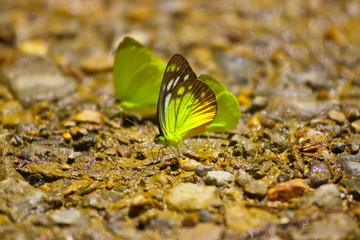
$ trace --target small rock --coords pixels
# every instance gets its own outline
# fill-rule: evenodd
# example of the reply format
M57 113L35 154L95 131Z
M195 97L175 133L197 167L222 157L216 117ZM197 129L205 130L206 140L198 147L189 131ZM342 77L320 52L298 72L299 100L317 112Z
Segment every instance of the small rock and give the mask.
M314 160L310 162L310 169L309 184L312 188L316 188L317 187L328 182L331 176L331 174L329 169L325 162L321 162L317 160Z
M16 125L20 123L24 120L24 114L23 109L21 105L18 101L6 101L8 102L1 103L0 106L0 121L5 125Z
M74 153L70 153L68 156L68 160L67 163L70 164L72 164L77 158L81 156L81 152L72 152Z
M321 186L313 192L312 196L309 201L324 209L325 210L337 210L341 209L342 205L341 193L335 184L326 184Z
M80 190L81 189L86 187L90 185L92 181L90 180L86 180L86 179L84 180L79 180L65 188L62 192L63 195L69 195Z
M211 206L217 206L220 202L219 193L216 187L212 186L203 186L191 183L181 183L170 189L168 196L167 195L166 202L169 208L181 211L191 211L203 209L207 208Z
M267 97L261 96L256 96L253 101L251 107L250 111L257 111L266 107L268 103L269 99Z
M12 221L17 222L22 222L30 217L34 214L37 214L45 212L51 209L53 204L51 200L49 195L45 192L34 187L23 181L9 178L0 182L0 211L8 216Z
M201 163L198 162L198 161L191 159L189 159L185 161L180 161L180 165L181 169L183 169L185 171L195 171L200 165L201 167Z
M357 121L355 120L360 120L360 109L349 109L351 110L347 111L346 115L347 115L349 121L352 122Z
M205 209L202 209L197 212L198 213L199 221L204 222L208 222L213 220L214 219L214 215L209 211Z
M250 156L255 156L256 150L256 146L247 138L240 136L236 137L237 138L233 137L231 140L230 146L231 145L235 145L235 147L233 151L233 155L236 156L242 156L245 158L246 158Z
M178 239L181 240L188 240L192 239L201 240L221 240L222 238L222 234L223 230L220 226L213 223L201 223L203 224L199 224L193 228L184 228L180 233Z
M34 40L26 40L22 42L19 43L18 47L21 52L29 55L46 56L48 53L48 49L49 51L47 44L43 41L36 39Z
M305 225L304 227L291 231L291 239L297 240L308 239L359 239L360 233L358 223L355 217L350 214L341 212L341 213L328 214L316 221L312 221Z
M241 233L244 232L248 232L256 228L270 224L276 224L277 220L276 216L266 211L259 208L247 208L243 206L238 205L233 207L227 208L225 211L225 215L226 225L230 228L235 230Z
M348 147L349 147L352 154L355 154L359 151L360 147L360 135L358 134L352 134L349 138L346 143Z
M103 152L107 155L114 156L117 154L116 150L112 149L114 148L108 148L110 149L107 149Z
M328 113L328 115L329 119L330 119L340 124L342 124L346 121L346 117L345 114L339 111L334 110L330 110Z
M262 126L265 126L263 127L271 129L275 127L276 123L276 121L267 117L262 117L260 121Z
M80 60L80 64L83 69L89 72L93 72L106 71L111 70L113 67L113 63L114 61L112 57L108 54L102 53L104 54L96 54L88 56L85 57Z
M72 137L70 133L66 132L65 131L62 135L65 141L69 142L70 140L71 142Z
M268 184L265 182L261 180L257 180L259 181L252 181L244 185L244 193L250 198L255 198L260 199L264 198L267 194L267 192Z
M224 171L208 171L206 177L205 175L204 182L208 185L214 185L218 187L223 186L228 186L232 183L234 178L232 174L228 172Z
M23 181L25 181L24 177L13 168L13 164L11 160L11 157L6 156L2 156L1 158L0 156L0 182L9 178L16 179Z
M10 67L4 71L6 78L11 89L22 104L23 106L28 107L34 105L36 102L45 100L52 101L60 98L74 91L77 87L76 82L73 78L62 75L60 71L54 63L47 59L42 57L27 56L15 60L15 63Z
M98 193L93 193L86 195L82 200L82 207L91 207L102 210L102 209L106 209L108 206L109 205L105 198L100 194Z
M239 186L243 187L248 183L254 180L253 179L246 171L245 171L241 169L237 172L236 171L235 177L235 181Z
M84 136L88 135L88 133L87 129L78 127L74 127L70 129L70 133L73 139L76 140Z
M211 165L201 165L195 169L195 173L200 177L205 177L207 173L207 172L215 170L213 169L215 168Z
M351 129L355 132L358 133L360 133L360 120L357 120L353 122L350 124Z
M336 154L338 154L344 152L345 148L346 148L346 144L341 142L333 142L331 146L331 151Z
M341 155L340 157L340 161L343 168L343 170L345 174L342 181L345 186L350 189L355 199L359 201L360 199L360 155L349 155L345 154L347 155Z
M293 198L295 198L300 196L305 192L309 192L310 188L303 179L294 179L286 182L279 183L270 188L268 191L269 200L272 201L279 201L286 202Z
M76 151L86 151L90 149L91 147L95 146L95 145L97 141L94 136L91 135L80 139L80 140L73 142L73 146Z
M49 218L53 224L60 225L73 225L82 224L86 223L89 224L89 217L80 211L76 209L67 209L65 210L57 210L50 214Z
M84 109L70 119L77 122L84 122L91 123L100 124L102 123L103 115L99 112L94 110L88 109Z

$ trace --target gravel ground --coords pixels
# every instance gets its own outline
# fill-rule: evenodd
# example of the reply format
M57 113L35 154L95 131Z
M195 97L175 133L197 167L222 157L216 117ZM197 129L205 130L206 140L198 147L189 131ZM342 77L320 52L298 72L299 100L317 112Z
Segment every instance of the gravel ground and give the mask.
M2 0L0 11L0 239L177 239L181 240L282 239L360 239L360 33L360 5L359 1L241 0L207 1L159 1L145 0L129 1L73 0L52 1L44 0ZM206 134L185 141L180 150L182 157L177 160L170 148L166 149L160 163L151 165L160 148L153 148L153 139L158 132L154 119L120 112L112 81L113 53L124 36L131 36L150 48L165 62L175 53L180 53L188 59L197 75L207 73L221 81L237 97L243 114L237 127L229 132Z

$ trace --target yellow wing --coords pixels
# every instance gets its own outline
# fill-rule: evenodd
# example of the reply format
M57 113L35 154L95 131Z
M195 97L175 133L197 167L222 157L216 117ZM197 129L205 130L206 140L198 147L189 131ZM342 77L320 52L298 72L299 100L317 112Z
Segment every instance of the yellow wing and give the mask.
M175 90L172 95L167 109L166 116L165 135L171 145L176 146L183 140L199 134L214 120L217 110L216 98L212 90L204 83L196 79L190 79L185 81L179 86Z

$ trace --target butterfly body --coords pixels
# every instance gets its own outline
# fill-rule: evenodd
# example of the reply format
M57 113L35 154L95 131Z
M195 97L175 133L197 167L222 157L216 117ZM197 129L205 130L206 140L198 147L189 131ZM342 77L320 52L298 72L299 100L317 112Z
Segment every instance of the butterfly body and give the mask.
M159 124L159 130L160 134L155 137L154 142L166 146L178 146L183 140L199 134L214 120L217 112L217 107L215 95L208 85L198 80L195 73L192 70L189 64L183 56L175 54L169 61L165 71L160 90L157 111L157 116Z

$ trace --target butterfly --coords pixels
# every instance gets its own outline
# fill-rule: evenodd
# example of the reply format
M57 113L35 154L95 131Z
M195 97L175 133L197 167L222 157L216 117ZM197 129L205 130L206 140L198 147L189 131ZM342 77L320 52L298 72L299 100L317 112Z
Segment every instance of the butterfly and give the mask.
M125 37L116 50L114 61L113 76L115 91L120 102L120 108L125 112L132 112L147 116L152 116L156 114L157 110L157 105L163 76L167 64L158 57L149 49L131 37ZM215 118L210 125L206 127L205 132L221 132L230 130L236 127L240 118L240 106L235 96L230 92L219 82L210 76L203 74L198 79L206 84L215 93L217 106L217 113ZM196 76L191 69L191 77Z
M196 75L191 68L187 60L181 54L174 54L171 58L166 66L160 89L157 107L157 114L158 126L160 134L155 137L154 142L157 144L161 144L165 147L179 145L183 140L197 135L206 129L213 121L217 113L217 104L215 94L208 85L198 79Z
M135 112L147 116L154 115L156 111L157 103L161 81L161 79L165 70L166 64L162 61L150 50L132 38L126 37L119 45L116 51L114 61L113 75L115 91L120 102L119 104L122 110L126 112Z

